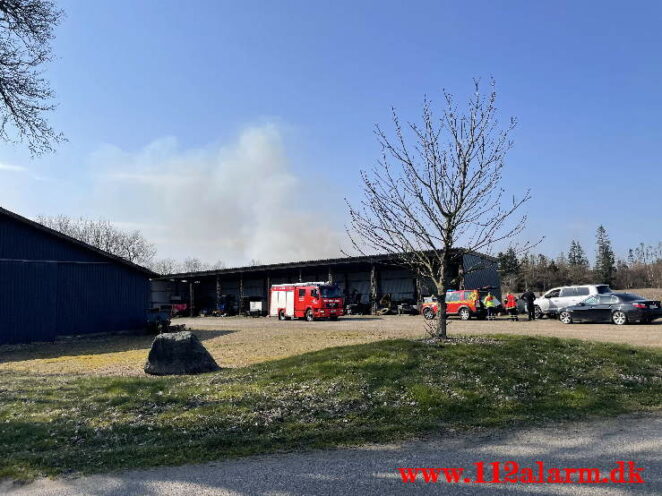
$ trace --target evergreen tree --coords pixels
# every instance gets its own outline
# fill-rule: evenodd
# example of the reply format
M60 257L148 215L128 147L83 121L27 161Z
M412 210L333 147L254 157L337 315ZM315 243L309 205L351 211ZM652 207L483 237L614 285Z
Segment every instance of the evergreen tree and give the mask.
M497 256L498 260L499 271L502 277L513 275L517 276L519 274L520 266L515 250L512 248L508 248L505 253L500 251Z
M501 276L502 282L508 290L515 291L517 290L519 276L520 274L520 264L515 251L513 248L508 248L505 253L501 252L497 254L499 271Z
M590 282L591 278L589 262L580 243L572 239L568 255L568 275L569 283L574 284L580 284Z
M582 247L580 243L576 241L572 240L571 242L570 249L568 255L568 261L569 265L574 266L584 267L588 268L589 264L588 260Z
M576 256L577 244L574 239L573 241L572 239L568 253L568 261L569 265L576 265Z
M611 243L604 226L600 225L597 230L596 235L596 251L595 274L598 283L614 284L616 270L615 263L615 255L611 246Z

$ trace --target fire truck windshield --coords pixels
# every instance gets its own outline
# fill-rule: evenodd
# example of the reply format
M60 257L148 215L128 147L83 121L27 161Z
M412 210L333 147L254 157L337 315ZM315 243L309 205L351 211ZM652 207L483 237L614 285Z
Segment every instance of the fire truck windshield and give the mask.
M342 295L340 289L336 286L320 286L321 297L324 298L340 298Z

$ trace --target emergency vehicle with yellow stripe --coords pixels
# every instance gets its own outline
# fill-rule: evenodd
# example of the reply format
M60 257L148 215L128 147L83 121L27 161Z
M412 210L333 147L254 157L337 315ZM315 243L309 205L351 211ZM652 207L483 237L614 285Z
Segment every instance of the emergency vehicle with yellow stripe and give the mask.
M453 315L458 316L463 320L468 320L472 318L485 319L487 315L485 300L491 289L468 289L466 290L449 290L446 294L446 312L449 316ZM431 320L437 316L439 309L438 297L434 296L425 298L421 308L421 313L426 319ZM500 301L493 294L493 301L496 313L500 312L503 308Z

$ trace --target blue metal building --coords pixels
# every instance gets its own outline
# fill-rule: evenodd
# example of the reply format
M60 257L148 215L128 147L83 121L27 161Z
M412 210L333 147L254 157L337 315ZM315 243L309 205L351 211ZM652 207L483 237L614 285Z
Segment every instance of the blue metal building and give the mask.
M150 297L150 277L156 275L149 270L50 229L0 207L0 344L51 340L60 335L93 333L144 328Z

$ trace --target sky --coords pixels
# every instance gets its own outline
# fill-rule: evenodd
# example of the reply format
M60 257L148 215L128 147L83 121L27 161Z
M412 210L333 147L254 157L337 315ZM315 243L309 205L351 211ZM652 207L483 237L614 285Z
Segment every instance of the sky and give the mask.
M513 148L506 159L505 188L518 196L530 188L532 198L525 207L529 222L521 240L543 240L536 250L554 257L576 238L592 256L596 227L603 223L619 256L640 242L656 244L662 240L662 158L658 150L662 139L662 3L635 2L399 1L179 1L159 0L89 2L59 1L66 14L53 45L56 57L44 73L54 87L58 106L48 120L69 139L52 154L33 159L21 145L0 144L0 205L28 217L60 214L108 219L125 228L141 230L157 246L160 257L194 257L238 266L255 259L265 263L337 256L346 245L347 201L360 201L360 170L373 168L381 154L373 126L388 126L393 106L404 121L418 119L424 95L440 105L443 88L463 103L469 97L473 78L496 79L501 120L518 117Z

